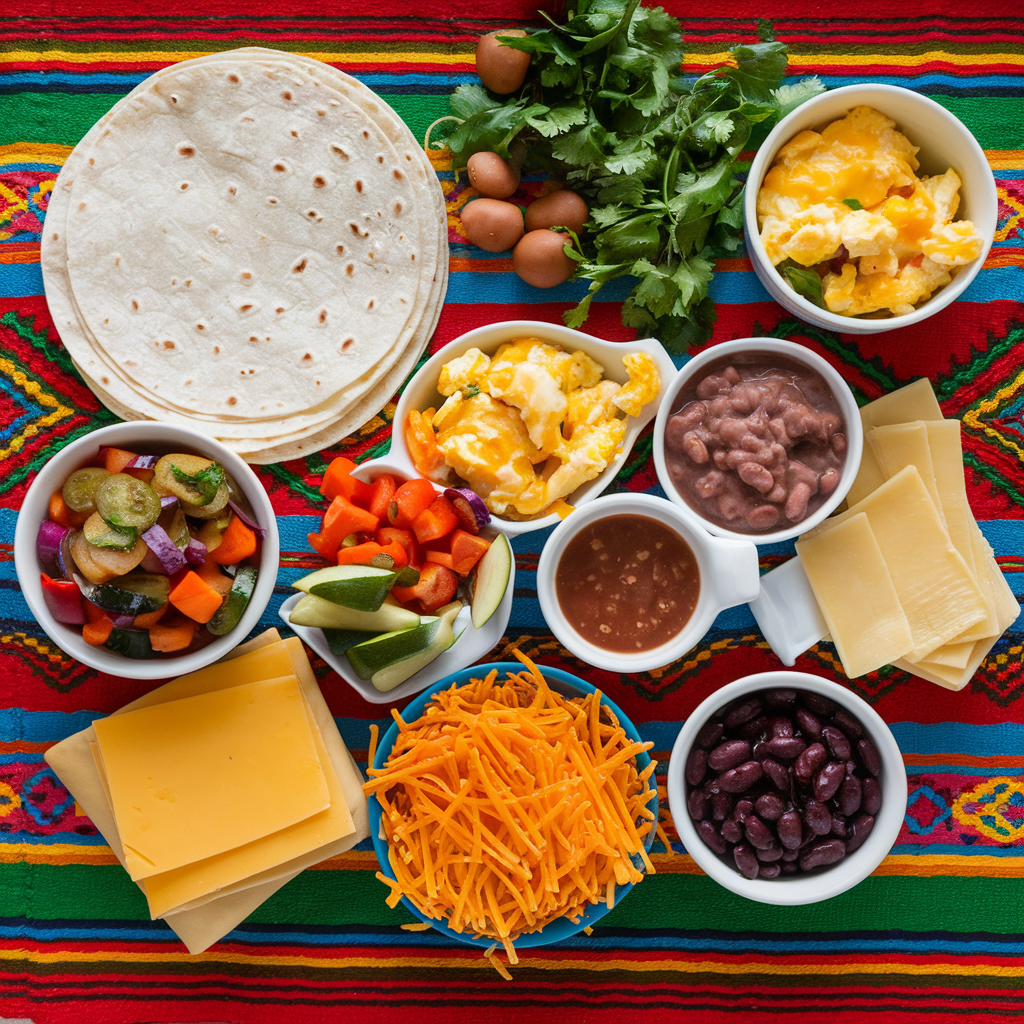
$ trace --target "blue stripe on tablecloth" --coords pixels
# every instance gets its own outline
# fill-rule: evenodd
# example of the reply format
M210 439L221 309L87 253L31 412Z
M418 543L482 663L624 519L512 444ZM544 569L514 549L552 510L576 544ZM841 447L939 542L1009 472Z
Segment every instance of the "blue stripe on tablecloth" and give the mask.
M479 274L469 271L450 274L446 302L457 304L487 304L520 305L579 301L586 294L588 282L569 282L550 289L538 289L528 285L512 272ZM989 268L979 274L962 296L962 301L981 303L1005 299L1017 299L1024 291L1024 268L1010 266ZM727 304L747 304L772 301L752 271L734 271L716 274L710 286L710 293L715 302ZM43 294L41 267L38 263L0 264L0 293L12 297L25 297ZM636 283L635 279L626 277L613 280L598 294L602 302L622 302Z

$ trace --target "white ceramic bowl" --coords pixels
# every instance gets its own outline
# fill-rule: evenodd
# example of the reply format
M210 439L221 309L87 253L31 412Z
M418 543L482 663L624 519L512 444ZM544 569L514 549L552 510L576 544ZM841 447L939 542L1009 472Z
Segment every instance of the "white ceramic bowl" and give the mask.
M568 516L552 533L544 545L537 568L537 590L542 612L549 627L562 644L575 655L590 665L616 672L640 672L662 667L678 659L695 646L705 634L718 614L726 608L752 601L759 593L759 572L756 548L748 539L725 540L712 537L672 504L654 495L622 493L598 498ZM563 614L557 598L555 582L558 564L568 544L584 527L605 516L624 514L647 516L663 523L681 535L695 555L701 582L697 605L686 625L673 639L657 647L637 653L608 651L593 644L575 630Z
M981 269L988 254L997 225L998 203L993 176L982 147L961 121L932 99L905 88L880 84L851 85L826 92L802 104L778 123L754 156L749 172L744 200L745 236L753 269L773 299L806 322L844 334L874 334L916 324L944 308L960 296ZM761 242L756 209L757 193L780 148L802 130L819 130L860 104L870 106L888 116L919 150L919 175L941 174L952 167L962 179L957 219L972 220L985 243L979 258L953 272L953 280L908 314L880 319L864 319L828 312L796 293L772 265Z
M709 876L734 893L762 903L793 906L825 900L852 888L875 870L890 851L903 823L907 801L907 782L902 756L889 727L867 703L843 685L812 675L788 670L750 675L722 687L702 702L686 721L673 747L667 774L669 802L675 827L688 853ZM837 863L809 874L783 875L775 879L746 879L729 860L717 855L701 840L687 810L684 768L696 734L718 709L745 695L772 688L789 688L820 693L850 713L861 725L878 750L882 766L879 778L883 798L873 829L861 847Z
M640 432L655 416L663 400L666 385L676 371L669 355L657 340L649 339L624 343L610 342L552 323L524 320L497 323L473 330L452 341L431 357L409 382L397 404L390 451L382 460L363 464L360 468L383 462L400 469L402 476L418 476L404 440L404 425L410 411L438 407L446 400L438 392L436 386L441 368L447 362L474 347L490 355L501 345L518 338L533 337L558 345L569 351L581 350L605 368L605 377L623 384L629 379L621 360L623 355L644 351L652 356L661 374L662 387L659 396L645 406L638 417L630 417L622 449L601 474L566 498L569 504L578 506L594 498L608 486L623 464ZM495 527L510 537L556 525L560 520L553 514L538 519L519 521L493 517Z
M216 441L190 428L152 421L133 421L100 428L69 444L48 461L30 486L18 516L15 533L15 559L17 576L29 608L50 639L65 652L86 665L112 675L138 679L161 679L190 673L217 661L238 645L257 624L274 590L279 562L279 538L275 514L263 486L246 462ZM48 500L74 470L89 464L102 446L111 446L148 454L150 449L169 453L177 450L194 451L221 464L245 495L266 535L262 542L257 583L247 607L235 629L197 651L181 655L160 656L144 660L128 658L107 649L87 644L81 636L81 628L60 623L51 615L43 598L36 549L36 537L40 523L47 517Z
M658 479L668 498L692 520L719 537L749 540L759 545L777 543L794 538L823 522L844 500L857 474L863 451L863 428L857 404L852 392L839 373L823 358L811 350L794 342L769 338L748 338L734 340L711 346L684 364L665 390L655 423L653 438L653 454ZM768 355L777 354L804 365L820 374L829 386L842 411L847 439L846 459L838 487L815 512L793 526L765 533L744 533L732 531L706 519L687 503L674 484L668 471L664 441L666 426L676 404L677 397L685 385L710 364L722 358L740 354Z

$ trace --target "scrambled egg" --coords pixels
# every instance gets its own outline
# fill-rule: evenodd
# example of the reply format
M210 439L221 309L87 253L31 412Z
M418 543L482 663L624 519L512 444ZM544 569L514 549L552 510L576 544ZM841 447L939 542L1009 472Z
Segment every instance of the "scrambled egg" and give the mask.
M803 131L782 147L758 194L757 209L765 251L775 266L786 260L822 273L824 305L831 311L853 316L882 311L901 316L952 280L950 270L978 258L984 244L970 220L953 221L959 205L960 178L952 168L941 175L917 178L917 150L884 114L861 105L820 132Z
M409 444L419 471L442 482L451 470L478 492L493 513L513 518L535 517L601 473L621 449L627 426L624 416L635 416L659 394L661 383L657 366L647 353L633 353L622 357L629 379L625 385L604 378L604 368L580 351L571 353L531 337L503 344L492 358L473 348L442 366L437 391L447 399L439 409L412 414L405 432L415 432L415 444ZM432 446L421 425L426 422L435 433Z

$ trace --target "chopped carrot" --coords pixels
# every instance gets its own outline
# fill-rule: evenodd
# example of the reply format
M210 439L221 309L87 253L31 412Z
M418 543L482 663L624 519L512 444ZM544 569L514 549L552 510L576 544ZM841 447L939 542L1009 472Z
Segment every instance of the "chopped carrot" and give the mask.
M50 519L62 526L73 528L81 527L89 517L87 513L78 513L71 509L64 501L61 490L56 490L51 497L48 506L48 515Z
M153 650L165 653L169 653L186 649L192 643L198 623L176 612L163 621L154 624L149 630L150 642Z
M432 503L437 494L436 490L429 480L418 478L406 482L397 488L388 515L391 525L404 529L410 529L415 518Z
M104 467L109 473L114 474L124 472L128 464L137 457L137 453L117 448L112 447L107 449L104 455Z
M145 629L150 629L160 621L170 607L169 603L165 603L155 611L136 616L133 623L136 628Z
M452 567L460 576L467 577L489 548L491 542L481 537L457 528L451 535L451 554L453 563Z
M431 477L439 470L445 467L445 459L437 443L436 436L432 423L434 410L430 409L425 412L414 410L409 413L405 426L405 440L415 468L426 477Z
M145 483L149 484L155 476L154 470L144 468L135 467L123 469L123 472L140 480Z
M113 620L107 613L86 599L84 605L88 622L82 628L82 635L85 642L93 646L103 646L109 638L114 628Z
M368 565L373 557L380 555L388 555L393 559L396 568L404 568L409 562L404 548L396 542L386 545L382 545L376 542L371 541L338 549L337 564Z
M196 571L202 580L223 596L229 593L233 584L233 580L222 572L218 564L208 558Z
M190 570L181 581L171 592L169 598L171 604L185 615L199 623L207 623L223 604L223 596L196 573Z
M212 551L208 553L208 559L213 561L220 565L232 565L237 564L255 553L257 539L254 531L245 525L238 516L233 515L222 537L221 543Z
M396 478L388 474L382 474L372 483L372 492L368 507L372 514L383 520L387 518L389 506L394 498L398 485Z
M450 533L458 526L459 518L452 505L443 495L437 495L429 506L418 514L413 522L412 527L418 541L422 543L440 539Z
M377 542L383 546L396 543L403 547L406 553L406 564L418 569L423 565L423 555L412 531L394 527L386 526L379 529L376 535Z
M372 487L354 478L350 475L356 467L355 463L346 458L338 457L333 460L325 472L319 492L329 499L341 496L362 508L369 508Z
M363 531L374 533L379 525L379 520L368 511L357 506L342 496L335 497L324 518L320 532L307 535L309 543L321 556L330 561L335 561L338 550L345 538L356 532Z

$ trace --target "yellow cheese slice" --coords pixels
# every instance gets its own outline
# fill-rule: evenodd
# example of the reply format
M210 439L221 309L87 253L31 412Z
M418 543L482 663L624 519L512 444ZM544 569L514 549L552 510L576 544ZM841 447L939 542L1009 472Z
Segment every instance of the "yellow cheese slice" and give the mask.
M898 597L888 568L866 514L859 512L829 530L796 541L796 549L848 676L854 678L875 670L907 654L913 647L911 629Z
M943 645L930 653L926 664L946 668L961 670L965 668L974 652L975 642L968 641L964 642L951 642Z
M919 421L943 420L943 416L930 382L927 378L921 378L860 408L860 412L865 438L873 428L900 423ZM884 482L886 478L870 445L866 443L864 449L860 468L846 499L850 507L860 501Z
M806 537L828 532L860 511L865 513L881 550L910 627L914 643L911 658L922 661L931 651L955 638L988 616L989 609L975 580L960 554L953 546L916 468L911 466L904 469L849 510L827 521Z
M297 680L292 676L200 694L93 722L129 872L134 881L177 868L235 848L278 831L329 807L330 796Z
M945 526L945 520L942 503L934 472L927 427L923 420L908 423L890 424L873 428L865 435L885 479L889 479L908 465L916 466Z

